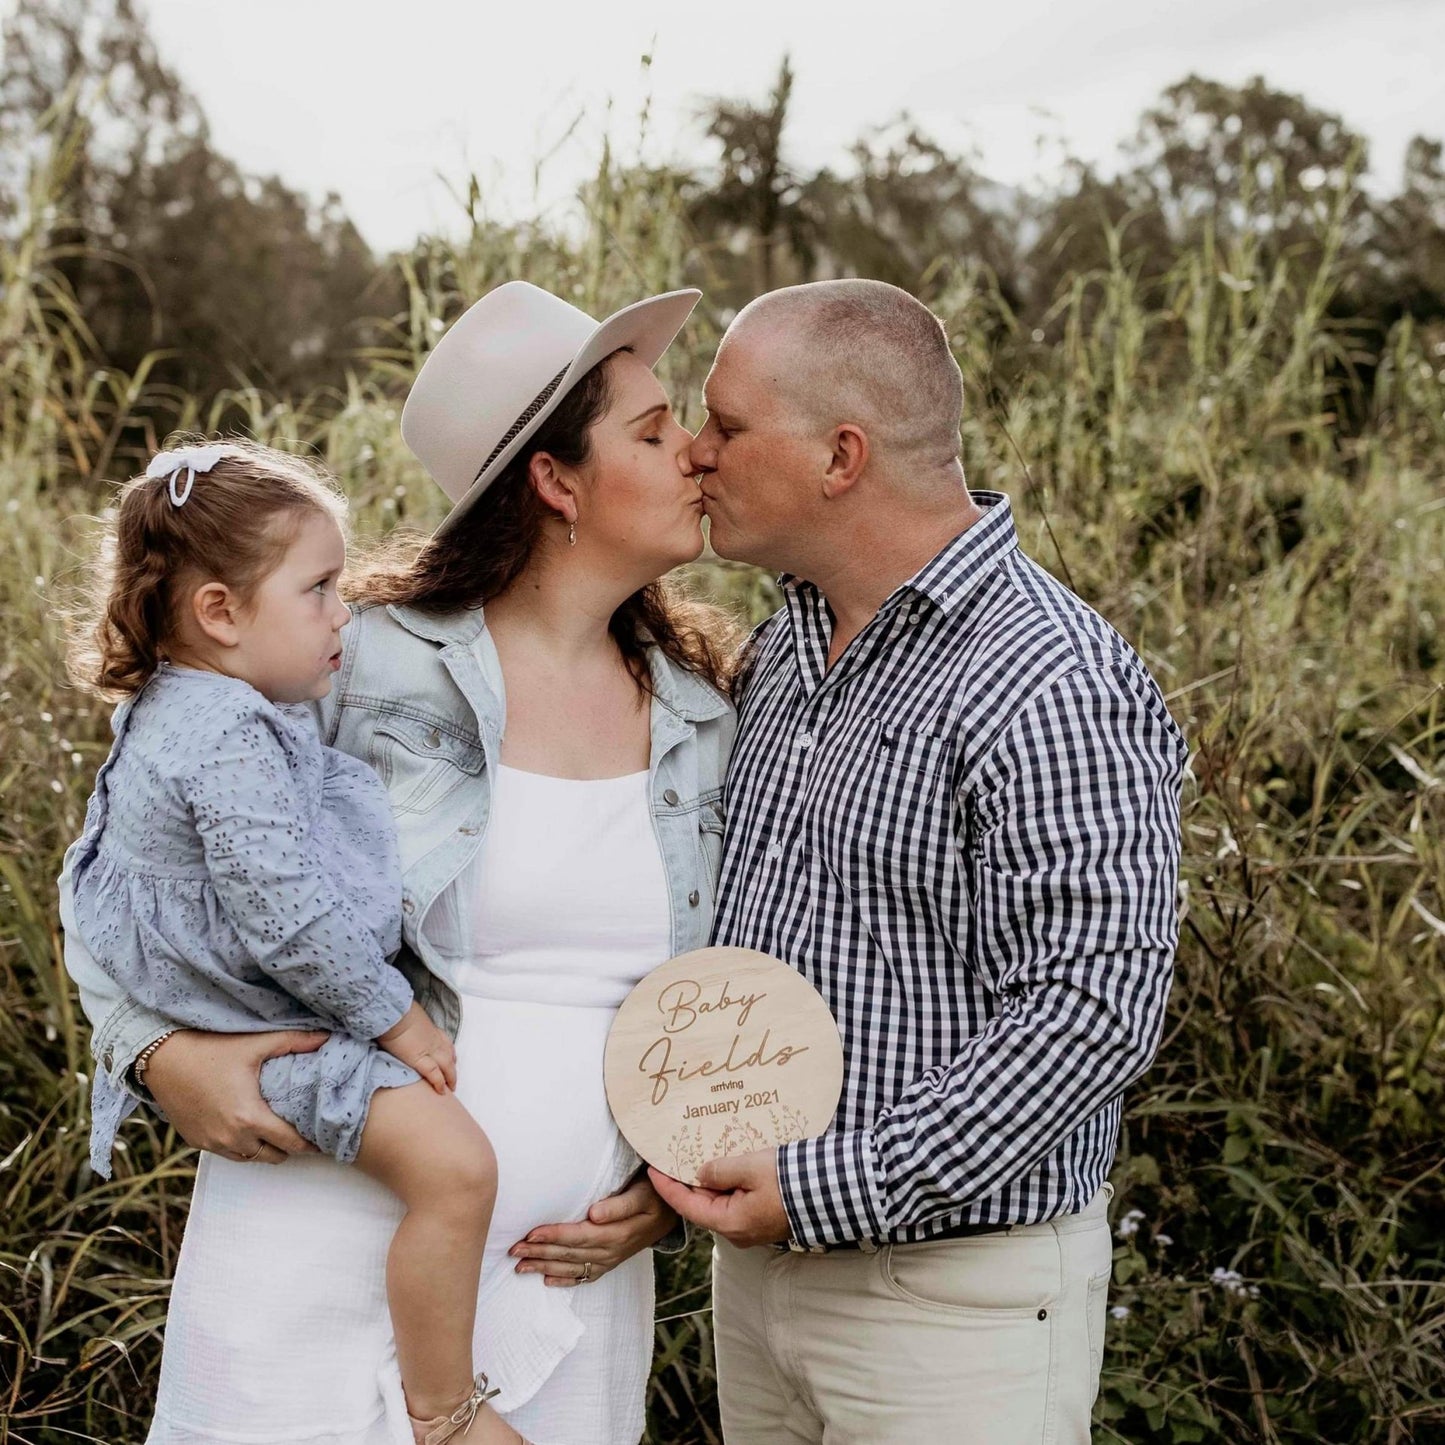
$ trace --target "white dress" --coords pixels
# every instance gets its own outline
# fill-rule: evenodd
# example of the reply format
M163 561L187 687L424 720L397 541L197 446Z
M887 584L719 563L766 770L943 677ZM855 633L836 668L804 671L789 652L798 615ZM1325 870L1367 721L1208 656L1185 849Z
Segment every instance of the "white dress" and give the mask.
M601 1070L605 1037L616 1008L633 984L671 952L667 885L648 804L646 773L595 781L560 780L501 767L493 780L491 819L475 863L434 906L427 925L447 979L462 993L457 1095L488 1133L498 1159L499 1196L486 1249L475 1343L476 1365L503 1387L502 1412L534 1445L634 1445L640 1437L653 1334L653 1274L648 1250L586 1286L548 1289L537 1275L511 1276L510 1246L539 1224L581 1219L592 1202L622 1185L638 1165L608 1113ZM410 1445L384 1289L385 1255L402 1208L384 1187L325 1156L302 1156L275 1167L246 1166L203 1153L171 1298L151 1445Z

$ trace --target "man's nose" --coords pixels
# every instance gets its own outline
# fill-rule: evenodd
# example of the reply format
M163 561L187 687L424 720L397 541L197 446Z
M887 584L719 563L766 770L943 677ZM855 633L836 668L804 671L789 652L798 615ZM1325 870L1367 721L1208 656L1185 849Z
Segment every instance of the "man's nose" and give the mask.
M692 474L709 473L715 470L716 458L716 447L706 439L707 434L705 427L693 440L688 451L689 466Z

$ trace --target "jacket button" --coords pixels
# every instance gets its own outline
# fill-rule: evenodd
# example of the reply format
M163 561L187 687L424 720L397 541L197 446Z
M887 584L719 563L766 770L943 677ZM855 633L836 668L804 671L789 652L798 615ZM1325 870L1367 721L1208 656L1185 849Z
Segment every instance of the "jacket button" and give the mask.
M674 789L670 788L664 791L663 798L664 802L670 806L676 806L680 801L678 793Z
M429 748L435 749L439 747L441 742L441 735L438 729L433 728L426 736L425 745Z
M700 894L698 890L694 890L689 893L688 898L689 905L696 908L700 902Z
M410 914L414 908L413 900L409 897L404 897L402 901L402 908L405 913Z

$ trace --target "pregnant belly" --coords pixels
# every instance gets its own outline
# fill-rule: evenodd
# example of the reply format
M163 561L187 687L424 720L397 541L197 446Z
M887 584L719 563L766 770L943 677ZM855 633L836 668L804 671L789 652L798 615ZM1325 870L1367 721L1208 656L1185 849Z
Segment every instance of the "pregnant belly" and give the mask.
M636 1157L620 1137L606 1103L602 1058L613 1013L610 1009L515 1002L463 994L462 1020L457 1039L457 1096L490 1137L498 1164L498 1196L487 1246L489 1257L503 1252L537 1225L580 1220L595 1200L618 1187L637 1165Z

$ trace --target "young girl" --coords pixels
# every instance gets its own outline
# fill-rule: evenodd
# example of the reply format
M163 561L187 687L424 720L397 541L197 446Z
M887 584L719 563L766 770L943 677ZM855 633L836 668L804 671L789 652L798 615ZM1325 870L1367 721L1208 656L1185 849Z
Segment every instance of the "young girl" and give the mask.
M333 1030L320 1050L268 1060L260 1072L261 1091L271 1107L317 1147L385 1184L407 1207L387 1255L387 1287L399 1363L416 1442L520 1440L485 1402L499 1392L473 1371L472 1340L484 1243L496 1193L495 1161L488 1140L454 1095L455 1051L390 961L400 944L401 880L394 829L383 783L366 765L320 743L309 704L327 694L341 658L340 631L350 616L336 589L345 561L345 500L317 471L295 457L245 442L163 452L123 492L110 537L101 612L77 660L77 680L120 702L113 718L114 740L71 852L76 925L92 955L133 999L180 1027L214 1031ZM107 1178L116 1127L136 1101L120 1097L100 1070L94 1082L92 1159Z

